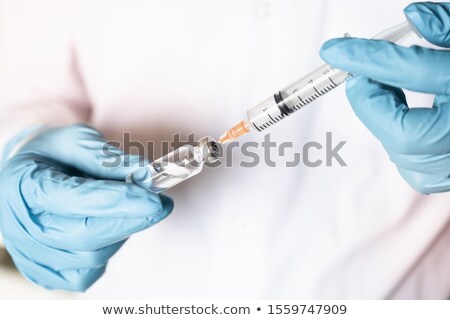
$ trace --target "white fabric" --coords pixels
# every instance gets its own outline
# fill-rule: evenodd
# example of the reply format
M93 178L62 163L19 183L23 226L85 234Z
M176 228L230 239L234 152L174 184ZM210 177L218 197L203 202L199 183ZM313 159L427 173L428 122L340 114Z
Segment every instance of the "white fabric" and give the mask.
M278 168L270 168L263 164L251 169L236 166L242 157L235 150L234 167L208 170L170 191L176 206L172 215L159 225L133 237L112 260L104 277L83 297L90 298L447 298L450 290L450 253L448 249L450 194L423 196L413 191L401 178L382 147L354 115L345 97L344 88L339 88L270 130L273 142L293 141L297 152L311 139L325 144L325 132L333 132L334 141L349 141L340 153L349 166L307 168L304 164L292 169L283 167L283 157L277 158ZM370 37L385 28L405 20L402 11L409 1L313 0L304 1L286 0L199 0L195 1L107 0L0 0L3 26L0 78L0 125L3 142L18 128L31 123L89 121L112 139L121 141L124 132L129 132L133 140L169 140L174 133L217 136L245 116L245 110L322 63L317 53L323 40L349 32L354 36ZM251 133L242 141L263 141L263 134ZM414 104L429 103L429 98L414 96Z

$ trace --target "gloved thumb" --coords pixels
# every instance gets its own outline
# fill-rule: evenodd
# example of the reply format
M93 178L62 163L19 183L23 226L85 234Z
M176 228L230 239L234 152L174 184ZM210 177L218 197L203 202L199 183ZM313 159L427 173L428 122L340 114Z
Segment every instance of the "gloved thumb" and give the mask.
M424 38L435 45L443 47L450 47L450 3L417 2L419 3L413 3L407 6L404 10L404 12L407 18L415 27Z

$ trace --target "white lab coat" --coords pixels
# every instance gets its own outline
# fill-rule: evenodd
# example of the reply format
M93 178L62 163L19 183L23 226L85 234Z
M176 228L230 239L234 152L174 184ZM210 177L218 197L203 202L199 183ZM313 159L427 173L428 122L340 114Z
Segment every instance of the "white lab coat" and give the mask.
M449 194L422 196L411 189L402 179L380 144L353 114L342 86L271 129L271 139L277 142L292 141L298 153L307 141L325 142L325 132L332 132L336 142L348 141L340 154L348 165L285 168L286 157L275 157L278 166L272 169L263 163L251 169L237 166L243 156L234 151L234 168L210 169L169 191L175 202L175 210L169 218L157 226L133 236L111 261L105 275L83 297L90 298L447 298L450 291L450 198ZM106 0L1 0L2 34L0 81L0 136L4 142L19 129L33 123L65 123L89 121L110 139L121 141L124 132L130 132L132 139L146 141L169 140L174 133L217 136L244 117L245 110L321 64L317 51L325 40L349 32L354 36L370 37L379 31L404 20L402 10L409 1L313 0L198 0L194 1ZM253 132L241 140L262 142L264 135ZM415 104L429 102L428 98L415 97ZM323 149L311 155L323 159Z

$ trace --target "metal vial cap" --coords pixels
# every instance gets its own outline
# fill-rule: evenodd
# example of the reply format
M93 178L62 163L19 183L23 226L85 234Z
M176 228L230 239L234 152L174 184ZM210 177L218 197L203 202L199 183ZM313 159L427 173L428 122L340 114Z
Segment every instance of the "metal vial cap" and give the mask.
M212 163L218 160L222 157L222 149L220 145L217 141L210 137L205 137L201 139L200 139L198 143L198 148L199 148L203 158L204 163Z

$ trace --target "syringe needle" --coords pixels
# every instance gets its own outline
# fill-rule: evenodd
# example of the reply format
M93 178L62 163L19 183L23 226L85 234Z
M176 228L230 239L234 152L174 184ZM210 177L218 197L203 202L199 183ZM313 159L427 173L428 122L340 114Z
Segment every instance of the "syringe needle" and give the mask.
M241 121L241 122L224 133L218 140L221 144L227 143L233 141L239 137L249 132L249 128L250 124L248 121Z

